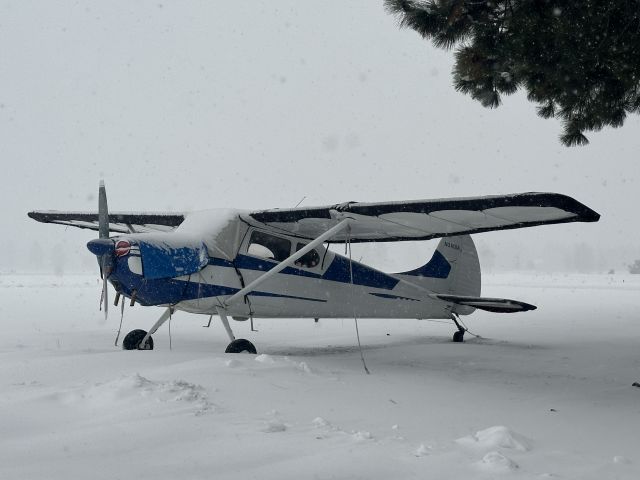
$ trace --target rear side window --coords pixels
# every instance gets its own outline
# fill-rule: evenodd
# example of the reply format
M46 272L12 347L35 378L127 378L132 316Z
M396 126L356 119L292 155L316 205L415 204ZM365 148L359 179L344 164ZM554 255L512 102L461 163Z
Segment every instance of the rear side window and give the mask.
M291 252L291 243L289 240L266 233L259 231L254 231L252 233L247 251L248 254L259 257L278 261L282 261L289 257Z
M318 265L320 261L320 257L317 250L313 249L308 252L297 260L296 259L295 265L301 267L308 268L312 268ZM298 243L296 249L297 252L306 246L306 245L302 243Z

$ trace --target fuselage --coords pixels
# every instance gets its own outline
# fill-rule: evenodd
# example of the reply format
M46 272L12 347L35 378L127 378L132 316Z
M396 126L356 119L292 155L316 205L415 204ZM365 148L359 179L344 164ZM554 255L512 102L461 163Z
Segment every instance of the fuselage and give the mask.
M175 249L164 244L155 251L150 250L149 243L151 237L157 246L159 237L155 234L131 234L115 238L115 261L109 279L117 291L143 305L173 305L175 309L202 314L216 314L218 308L223 307L229 315L240 317L324 318L357 316L371 318L450 318L446 302L429 297L429 290L405 275L385 273L336 253L322 245L306 254L293 265L274 275L239 301L226 305L225 300L310 242L287 234L279 234L239 221L232 225L227 224L217 232L186 228L191 238L190 248ZM168 256L167 265L184 265L185 275L164 276L155 272L169 268L162 261L162 255ZM163 233L168 237L175 233Z

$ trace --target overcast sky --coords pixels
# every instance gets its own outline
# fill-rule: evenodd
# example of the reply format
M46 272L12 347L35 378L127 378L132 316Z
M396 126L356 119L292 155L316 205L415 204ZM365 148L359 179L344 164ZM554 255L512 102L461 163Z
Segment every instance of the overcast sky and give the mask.
M568 149L557 142L561 127L556 121L540 119L522 93L505 98L502 107L490 111L453 89L451 78L452 54L436 50L413 31L399 30L396 19L385 12L381 1L248 1L244 2L172 1L51 2L18 0L0 2L0 142L3 168L0 210L3 220L1 270L22 269L42 253L44 269L51 268L51 251L64 251L70 267L95 262L83 245L94 236L91 232L40 224L28 219L25 212L35 209L96 210L98 181L105 179L111 210L180 210L228 207L259 209L294 206L305 196L304 206L350 201L377 201L542 191L569 194L602 214L600 223L552 226L477 236L481 255L514 260L517 264L559 262L562 255L594 252L601 264L617 268L639 255L638 203L640 126L637 115L628 119L623 128L588 134L590 146ZM386 263L397 259L399 268L424 262L422 246L404 245L405 254L387 253Z

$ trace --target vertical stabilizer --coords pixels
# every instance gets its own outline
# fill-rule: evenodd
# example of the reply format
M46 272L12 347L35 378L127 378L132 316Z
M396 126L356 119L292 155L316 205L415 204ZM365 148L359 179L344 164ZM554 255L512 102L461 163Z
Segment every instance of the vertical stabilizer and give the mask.
M481 290L481 274L478 256L473 240L469 235L446 237L441 239L430 261L418 269L398 274L409 277L412 282L417 283L434 292L439 293L463 296L480 296Z
M440 252L451 266L451 271L447 280L447 293L458 295L473 296L480 296L481 292L481 275L479 259L475 245L472 239L468 234L464 236L443 238L438 245L437 251Z

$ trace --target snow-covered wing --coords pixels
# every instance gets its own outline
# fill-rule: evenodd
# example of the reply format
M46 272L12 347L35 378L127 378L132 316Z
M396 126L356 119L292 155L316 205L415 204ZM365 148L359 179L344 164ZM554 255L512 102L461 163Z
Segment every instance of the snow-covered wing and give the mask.
M373 203L350 202L337 205L321 207L267 210L252 212L245 217L247 221L265 225L276 231L311 239L315 238L333 226L344 217L352 218L351 232L343 231L331 240L332 243L343 243L349 234L352 242L375 242L425 240L443 237L566 222L596 222L599 218L599 214L572 198L564 195L553 193L523 193L510 195Z
M170 231L174 229L182 223L184 219L184 214L178 213L145 213L123 212L109 212L110 231L118 233L146 232L155 231ZM90 212L50 211L33 211L28 213L29 217L37 221L45 223L52 223L76 227L85 229L98 230L98 212Z

